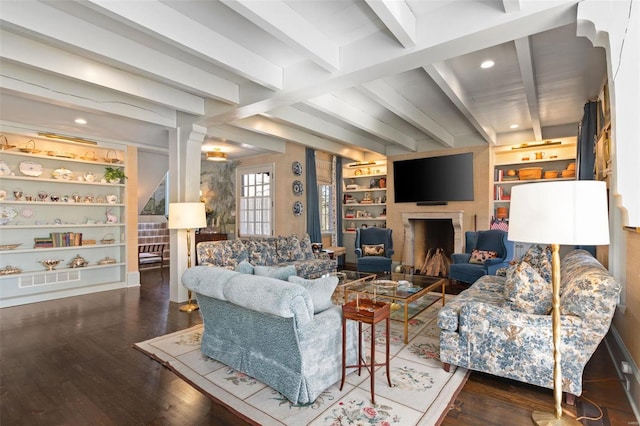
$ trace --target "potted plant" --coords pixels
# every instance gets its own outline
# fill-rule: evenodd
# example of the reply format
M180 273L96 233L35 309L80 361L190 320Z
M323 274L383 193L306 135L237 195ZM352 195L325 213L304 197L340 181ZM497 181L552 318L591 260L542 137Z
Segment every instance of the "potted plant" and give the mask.
M105 172L104 176L107 181L111 183L118 183L122 180L126 179L125 173L123 168L115 167L105 167Z

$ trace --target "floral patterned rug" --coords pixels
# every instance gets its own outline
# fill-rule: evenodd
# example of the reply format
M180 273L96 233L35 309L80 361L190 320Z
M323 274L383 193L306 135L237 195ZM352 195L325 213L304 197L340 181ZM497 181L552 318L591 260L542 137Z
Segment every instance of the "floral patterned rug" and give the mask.
M460 367L449 373L444 371L439 360L439 330L437 326L437 313L441 304L437 303L424 310L409 321L409 343L405 345L403 341L403 324L399 321L391 321L390 356L392 387L387 384L385 367L379 367L376 371L376 404L371 404L368 372L364 368L360 377L354 372L347 376L343 390L339 391L339 382L330 387L318 397L314 403L302 406L293 404L276 391L256 380L221 363L202 355L200 351L201 325L133 345L134 347L166 366L202 392L226 405L246 420L262 425L403 425L437 425L445 416L468 377L468 371ZM377 349L376 360L383 359L385 343L383 322L377 325L375 345ZM370 353L371 331L370 326L364 331L365 353ZM447 295L447 301L454 297Z

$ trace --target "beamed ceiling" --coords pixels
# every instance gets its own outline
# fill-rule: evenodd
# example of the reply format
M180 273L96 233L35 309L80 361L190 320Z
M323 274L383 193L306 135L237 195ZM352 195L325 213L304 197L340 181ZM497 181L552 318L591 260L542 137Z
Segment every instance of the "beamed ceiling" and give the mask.
M597 95L607 73L603 51L576 34L576 1L506 0L282 0L242 1L163 0L115 1L106 0L64 1L3 0L0 6L1 42L0 117L5 124L19 123L65 134L122 141L151 149L167 149L168 130L195 123L207 129L204 150L220 146L234 158L282 149L285 140L359 160L367 153L391 155L484 144L509 144L575 135L585 102ZM82 127L72 121L80 115L89 122ZM479 65L489 59L496 64L485 70Z

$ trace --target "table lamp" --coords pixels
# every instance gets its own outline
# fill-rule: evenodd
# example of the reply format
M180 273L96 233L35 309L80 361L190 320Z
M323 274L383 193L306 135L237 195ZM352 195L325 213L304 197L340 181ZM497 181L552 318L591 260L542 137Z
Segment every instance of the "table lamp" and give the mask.
M558 181L517 185L512 188L510 207L508 239L512 241L542 244L550 244L552 251L552 288L553 292L552 325L554 356L553 385L555 408L555 413L535 411L532 415L533 421L540 425L561 425L570 424L581 425L578 421L572 418L562 416L562 380L560 343L561 339L560 312L560 266L559 245L609 245L608 212L606 186L604 182L596 181Z
M206 222L205 205L201 202L185 202L183 203L170 203L169 210L168 225L169 229L185 229L187 233L187 268L192 267L191 258L191 229L206 227ZM188 303L180 307L180 311L187 312L191 312L198 309L198 305L192 302L192 298L191 290L188 290Z

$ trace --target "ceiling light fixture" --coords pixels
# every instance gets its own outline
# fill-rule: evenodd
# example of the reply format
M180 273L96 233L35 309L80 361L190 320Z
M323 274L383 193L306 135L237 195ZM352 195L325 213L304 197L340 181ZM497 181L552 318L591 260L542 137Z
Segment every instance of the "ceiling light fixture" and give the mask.
M483 62L482 61L481 66L480 64L481 68L485 69L493 67L495 64L495 62L491 60L487 60Z
M77 137L61 135L55 133L45 132L38 132L38 136L46 137L52 139L56 139L70 141L80 143L93 145L97 145L97 142Z
M227 157L227 153L217 150L215 151L211 151L206 153L206 159L209 161L224 162L228 161Z
M519 127L519 125L517 124L514 124L510 125L510 127L511 129L515 129Z
M87 124L87 121L85 119L81 118L76 118L74 121L75 123L85 125L83 124Z

